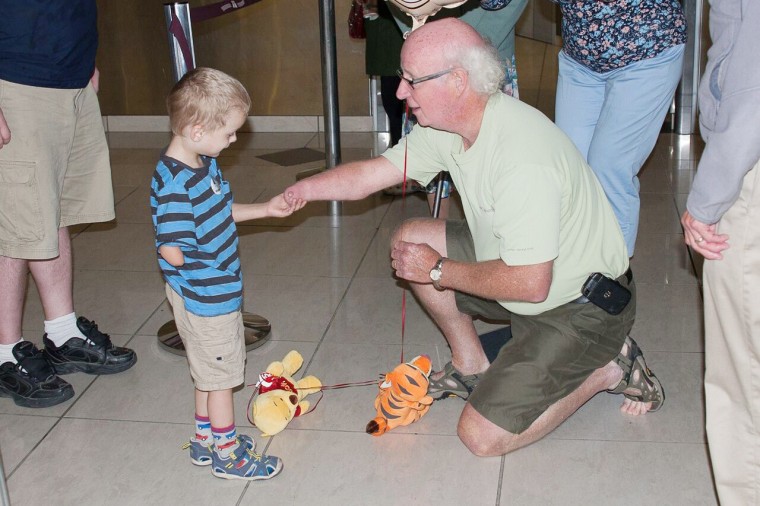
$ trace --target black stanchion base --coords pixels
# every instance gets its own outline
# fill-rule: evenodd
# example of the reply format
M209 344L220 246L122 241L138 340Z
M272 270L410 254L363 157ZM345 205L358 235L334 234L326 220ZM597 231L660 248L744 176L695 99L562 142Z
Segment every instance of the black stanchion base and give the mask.
M243 312L244 336L246 347L246 351L250 351L262 345L269 340L271 333L271 324L267 319L261 316ZM180 337L174 320L170 320L159 328L157 333L158 343L161 348L173 354L184 356L186 355L185 349Z

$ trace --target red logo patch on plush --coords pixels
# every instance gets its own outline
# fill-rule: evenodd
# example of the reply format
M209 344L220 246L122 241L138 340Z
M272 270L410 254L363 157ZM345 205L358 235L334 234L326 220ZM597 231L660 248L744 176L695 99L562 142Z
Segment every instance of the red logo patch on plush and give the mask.
M297 393L297 390L293 384L283 376L275 376L267 372L263 372L259 378L259 387L258 392L261 394L274 390L282 390Z

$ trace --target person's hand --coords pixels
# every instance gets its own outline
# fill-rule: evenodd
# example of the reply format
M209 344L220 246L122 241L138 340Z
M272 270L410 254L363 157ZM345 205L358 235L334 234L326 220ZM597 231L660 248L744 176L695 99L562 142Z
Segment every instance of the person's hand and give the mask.
M303 195L299 189L299 183L296 183L285 189L282 195L283 195L285 202L293 206L297 206L295 210L302 208L308 201Z
M296 199L292 202L287 202L283 194L279 194L268 201L267 208L268 215L274 217L285 217L302 208L306 203L303 199Z
M96 93L100 92L99 91L99 71L97 67L95 67L90 81L91 82Z
M391 265L395 272L398 278L418 283L432 283L430 276L430 271L441 256L437 251L427 244L419 244L402 241L399 241L392 246L391 255L392 260Z
M706 224L691 216L689 212L685 211L681 218L681 223L684 229L685 243L706 259L713 260L718 260L723 258L721 252L730 247L728 243L728 235L716 233L716 224Z
M11 132L3 114L2 110L0 108L0 150L5 145L9 143L11 139Z

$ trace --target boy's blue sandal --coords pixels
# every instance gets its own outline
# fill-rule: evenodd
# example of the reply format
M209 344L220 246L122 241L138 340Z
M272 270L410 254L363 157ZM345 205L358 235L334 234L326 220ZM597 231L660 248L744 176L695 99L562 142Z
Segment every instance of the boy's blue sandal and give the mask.
M631 400L641 402L652 402L649 412L655 412L661 408L665 399L665 392L660 382L647 365L642 352L638 345L629 335L625 337L626 351L612 360L619 365L623 371L623 376L616 387L607 391L614 394L623 393L625 397ZM635 390L639 393L625 393L626 390Z
M192 463L198 466L207 466L212 464L213 443L208 445L194 437L182 446L182 449L189 449ZM254 451L256 443L250 436L244 435L239 435L238 438L243 446L244 444L247 450Z
M271 478L277 475L282 470L283 464L280 458L273 456L258 454L251 450L244 449L242 445L235 451L231 452L227 458L223 458L215 449L212 453L212 474L220 478L229 479L256 480L263 480Z

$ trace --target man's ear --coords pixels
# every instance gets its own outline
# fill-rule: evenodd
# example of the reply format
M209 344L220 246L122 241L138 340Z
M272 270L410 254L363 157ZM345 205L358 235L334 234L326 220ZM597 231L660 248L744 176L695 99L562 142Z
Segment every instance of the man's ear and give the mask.
M464 92L467 86L468 80L468 74L465 70L461 69L457 69L452 72L453 76L455 80L455 84L457 89L457 93L460 95Z
M190 134L189 136L191 140L195 142L199 142L202 138L205 132L204 128L201 124L196 124L190 127Z

